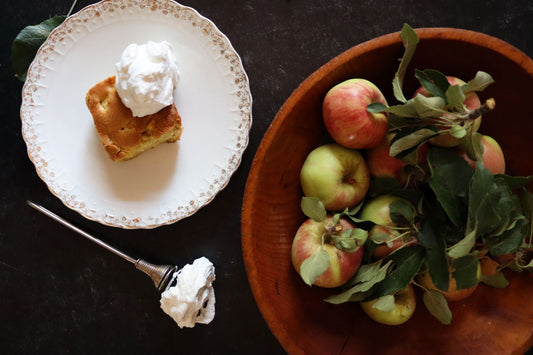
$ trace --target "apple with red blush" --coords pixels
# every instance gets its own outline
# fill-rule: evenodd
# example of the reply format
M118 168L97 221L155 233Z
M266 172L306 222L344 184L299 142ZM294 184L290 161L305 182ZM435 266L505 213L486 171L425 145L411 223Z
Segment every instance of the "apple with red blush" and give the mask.
M376 103L380 103L387 106L387 102L384 96L377 86L368 80L358 78L344 81L331 88L323 99L322 110L324 123L327 130L335 142L345 147L353 149L366 149L371 148L377 145L382 141L388 130L388 113L384 112L372 113L367 108L369 104Z
M505 159L504 154L500 146L497 141L493 138L486 135L481 135L480 142L483 148L483 153L482 157L483 165L493 174L505 174ZM460 148L457 149L461 155L474 170L477 163L469 158L464 150Z
M294 268L307 284L327 288L335 288L343 285L355 275L361 263L363 254L363 244L366 239L366 232L359 230L360 234L365 236L360 242L360 246L356 246L351 250L345 250L339 247L339 239L354 231L355 227L351 222L341 217L336 223L332 216L328 215L323 221L317 221L313 219L307 219L298 229L292 243L291 252L291 259ZM317 274L314 269L322 267L321 265L325 265ZM307 263L307 270L304 270L304 263ZM315 273L315 276L309 276L310 273ZM320 264L318 266L312 263Z
M425 173L424 166L427 161L427 155L428 147L426 143L422 144L413 152L414 156L413 163L394 157L390 155L390 144L394 134L387 134L383 140L375 147L367 150L365 155L371 176L375 178L379 178L390 177L396 179L403 186L421 179L425 179Z

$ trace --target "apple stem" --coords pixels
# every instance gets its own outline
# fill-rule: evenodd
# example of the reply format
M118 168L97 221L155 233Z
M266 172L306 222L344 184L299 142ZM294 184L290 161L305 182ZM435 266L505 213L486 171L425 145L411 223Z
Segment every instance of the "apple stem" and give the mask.
M465 116L462 119L463 122L474 120L478 117L494 109L495 107L495 100L494 98L490 98L485 101L485 103L476 109L470 112Z

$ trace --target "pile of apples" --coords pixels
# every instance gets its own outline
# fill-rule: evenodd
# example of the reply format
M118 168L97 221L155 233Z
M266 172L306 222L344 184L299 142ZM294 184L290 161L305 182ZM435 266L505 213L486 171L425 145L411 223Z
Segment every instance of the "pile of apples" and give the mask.
M408 162L389 155L392 136L389 131L389 114L385 112L371 112L369 105L377 102L387 106L387 101L378 87L368 80L358 78L347 80L331 88L323 100L322 111L325 127L334 142L319 146L308 155L301 169L300 180L303 193L302 208L310 218L303 223L297 231L293 241L291 255L293 266L307 284L328 288L336 288L344 285L352 279L362 264L364 249L368 239L372 240L376 246L371 255L371 261L382 259L405 246L417 244L416 234L397 227L390 216L390 205L396 201L403 201L401 197L387 194L371 198L367 196L372 179L386 177L395 179L403 186L415 184L427 175L427 148L432 145L456 150L475 170L475 164L458 145L458 139L448 132L450 127L442 126L443 132L418 147L415 162ZM395 293L393 306L381 307L375 303L379 300L364 300L360 302L365 313L377 322L390 325L403 324L413 315L416 303L414 287L410 283L407 288ZM491 137L485 135L480 139L483 146L483 164L494 174L503 174L505 170L505 158L499 144ZM454 277L450 277L448 292L436 289L427 273L417 275L416 283L427 289L439 292L449 301L464 299L473 292L477 285L467 289L457 290ZM482 105L478 96L474 91L466 95L464 104L472 113ZM371 229L358 228L354 220L373 223ZM450 85L465 85L463 81L454 77L446 77ZM477 131L481 122L481 115L473 120L473 130ZM413 95L431 95L421 86ZM347 218L348 214L358 218Z

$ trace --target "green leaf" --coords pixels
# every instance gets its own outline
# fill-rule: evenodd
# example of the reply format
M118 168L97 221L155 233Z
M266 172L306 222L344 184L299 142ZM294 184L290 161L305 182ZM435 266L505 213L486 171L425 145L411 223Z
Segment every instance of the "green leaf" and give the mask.
M332 236L335 242L335 246L339 249L343 251L351 253L355 252L363 245L364 245L368 236L368 231L358 228L353 229L345 230L341 236Z
M448 263L446 255L446 245L445 230L446 220L443 212L439 205L434 201L430 201L424 200L424 218L421 222L421 226L418 235L418 240L422 246L426 249L426 256L425 261L429 271L432 281L437 288L444 291L448 291L449 281L449 272Z
M449 308L447 301L443 295L439 292L434 290L430 290L423 293L423 300L424 304L430 313L442 323L446 325L450 325L452 318L452 314Z
M494 176L496 180L502 179L505 184L512 190L513 190L525 187L532 181L533 181L533 175L525 177L526 176L512 176L504 174L498 174Z
M414 117L410 115L404 116L394 114L389 111L390 115L389 116L389 125L390 129L397 129L410 126L419 125L423 122L420 118ZM415 116L417 111L413 111ZM398 106L402 106L404 105L400 105Z
M404 200L396 200L389 205L390 213L391 220L395 223L399 225L414 225L417 215L417 211L415 207L409 202Z
M506 288L509 284L509 282L505 277L504 273L500 271L495 274L491 275L486 275L482 274L479 281L491 287L498 288Z
M414 101L411 99L400 105L396 105L390 106L387 108L387 112L396 116L404 118L416 118L418 114L417 110L416 109Z
M394 295L386 295L379 297L376 301L371 307L379 310L383 312L390 312L394 310L395 308L395 299Z
M449 132L451 136L452 136L455 138L460 139L466 136L467 132L467 130L462 126L457 124L453 124L451 127Z
M397 133L391 142L389 154L394 157L401 157L405 153L411 151L438 134L435 129L427 128L411 127L411 128L403 130Z
M445 109L446 105L445 99L438 97L426 97L420 94L419 94L412 99L414 107L417 113L417 117L424 118L430 118L441 117L449 112Z
M477 276L479 264L479 260L472 255L467 255L453 261L452 265L455 270L452 273L452 274L456 281L457 286L457 290L467 289L472 287L476 285L479 281Z
M394 270L381 282L377 285L374 291L366 300L374 299L386 295L391 295L404 288L409 284L420 269L425 255L424 248L415 245L411 245L396 250L383 259L385 262L392 261L395 266Z
M513 228L505 231L501 234L497 236L487 237L484 238L484 242L489 246L489 253L496 256L499 255L511 253L518 251L523 242L524 238L527 232L528 223L526 219L517 220Z
M470 181L474 172L465 160L456 152L450 149L438 148L431 148L428 152L428 160L431 170L431 176L428 180L429 184L441 206L452 223L457 226L465 224L468 211L467 202Z
M477 132L471 133L467 131L467 135L464 138L459 140L459 146L464 149L467 155L471 160L475 161L480 160L483 155L484 148L481 142L482 135Z
M26 27L18 34L13 43L11 49L11 64L16 77L23 82L26 80L27 71L29 67L40 47L48 37L52 30L61 24L66 18L66 16L56 16L39 23L41 24Z
M400 36L405 50L398 69L392 82L393 86L393 92L396 99L401 102L407 102L402 90L404 78L409 64L414 54L419 41L418 35L416 33L408 24L404 24L404 25L400 33Z
M334 304L338 304L348 302L360 301L366 298L371 291L370 291L374 286L385 278L392 264L392 260L382 266L383 259L371 264L361 265L353 279L346 284L346 288L342 293L328 297L325 301Z
M439 97L445 100L447 99L446 91L450 85L445 75L440 72L436 70L429 69L423 71L419 70L415 70L415 77L419 80L421 84L428 92L434 96Z
M321 222L325 220L327 216L327 212L322 202L318 198L314 197L307 197L303 196L301 200L301 208L304 214L308 217L318 222Z
M330 262L330 257L328 252L322 247L314 254L309 257L303 261L300 267L300 274L305 283L311 286L316 280L319 277L329 268Z
M393 242L390 234L386 233L375 233L371 235L370 238L375 244L385 244L389 247L392 248L393 244Z
M455 108L464 107L463 104L466 98L464 93L460 85L450 85L446 91L445 94L446 100L448 105ZM460 110L463 111L465 110Z
M470 92L477 91L482 91L491 84L494 83L494 79L487 73L482 71L478 71L473 79L468 82L464 91L465 94Z
M387 111L387 106L380 102L373 102L367 105L367 111L371 113L378 113Z
M448 255L452 258L459 258L469 254L472 249L475 245L476 239L476 229L470 232L462 239L457 243L450 247L448 251Z
M521 245L525 248L532 248L531 244L533 241L533 193L523 188L520 192L519 197L521 204L523 213L526 219L526 224L523 245Z

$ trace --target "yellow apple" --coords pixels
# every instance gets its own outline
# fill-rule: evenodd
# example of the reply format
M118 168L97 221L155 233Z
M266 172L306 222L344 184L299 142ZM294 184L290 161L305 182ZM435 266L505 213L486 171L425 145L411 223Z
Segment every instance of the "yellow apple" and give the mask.
M379 323L387 325L399 325L404 323L410 319L414 312L416 307L416 297L414 289L412 285L408 285L406 288L399 291L394 295L394 309L388 312L383 311L374 307L377 299L365 302L361 302L361 306L363 310L370 318Z

